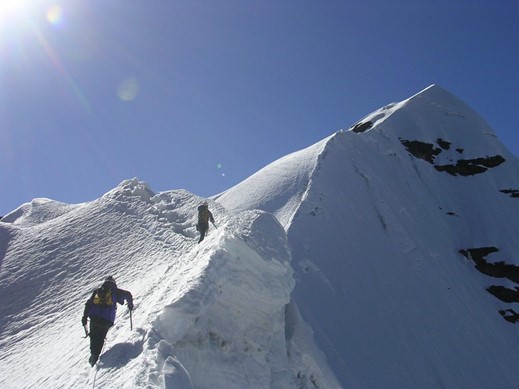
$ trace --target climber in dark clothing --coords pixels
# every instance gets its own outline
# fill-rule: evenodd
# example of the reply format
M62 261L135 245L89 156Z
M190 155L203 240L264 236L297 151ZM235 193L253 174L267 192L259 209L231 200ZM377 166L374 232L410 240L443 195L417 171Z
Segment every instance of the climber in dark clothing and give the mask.
M118 302L121 306L126 301L130 311L133 310L133 299L132 294L128 291L118 288L113 277L109 276L105 280L101 287L95 290L87 301L85 307L82 319L82 324L86 327L88 318L90 318L90 331L88 335L90 338L90 346L91 354L89 362L92 366L96 363L103 348L105 338L110 327L114 324Z
M198 207L198 224L195 226L200 233L200 237L198 243L200 243L204 239L207 232L209 228L209 220L216 227L214 218L211 212L209 211L207 201Z

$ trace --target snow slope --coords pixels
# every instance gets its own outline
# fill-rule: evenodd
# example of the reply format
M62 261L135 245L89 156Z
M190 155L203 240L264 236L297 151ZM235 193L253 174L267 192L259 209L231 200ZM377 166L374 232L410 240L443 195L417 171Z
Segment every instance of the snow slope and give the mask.
M291 155L289 165L296 173L286 169L285 159L273 163L233 188L215 197L217 202L234 212L257 208L279 215L290 209L292 216L279 218L286 230L292 251L296 282L292 298L313 330L315 338L343 387L374 388L461 388L510 388L519 385L518 328L502 317L499 311L511 321L517 320L519 247L516 233L519 229L519 162L499 141L484 120L462 102L440 87L433 85L407 100L381 108L346 130L340 131L315 145ZM488 253L484 248L499 249L477 260L459 250ZM488 287L497 287L509 299L500 299L486 292ZM296 182L298 191L282 190ZM266 188L258 187L264 183L277 183ZM258 194L268 192L268 202Z
M36 199L5 216L0 223L0 388L369 388L511 388L519 385L517 335L519 291L519 220L519 161L505 149L482 118L465 104L435 84L407 100L382 107L349 128L275 162L209 201L218 225L199 246L196 242L196 208L203 199L180 189L156 194L143 182L129 179L96 201L73 206L46 199ZM80 322L84 302L108 274L116 277L119 287L130 290L136 298L131 330L127 307L120 307L115 326L110 331L98 368L88 366L88 347Z
M333 375L319 357L301 358L302 351L285 334L286 320L294 325L298 315L284 315L294 284L286 235L275 217L260 211L246 211L232 216L216 204L210 204L219 228L210 230L208 238L198 246L196 230L196 208L202 199L185 191L171 191L155 195L145 184L134 179L126 181L98 200L70 207L47 199L37 199L7 215L0 224L0 246L3 252L0 273L0 371L0 387L5 388L154 388L190 388L297 387L304 379L301 370L329 385L336 385ZM91 369L87 362L89 352L80 321L85 300L107 275L114 275L120 287L131 291L136 299L131 332L128 309L120 306L116 323L109 333L99 368ZM304 342L312 342L307 334Z

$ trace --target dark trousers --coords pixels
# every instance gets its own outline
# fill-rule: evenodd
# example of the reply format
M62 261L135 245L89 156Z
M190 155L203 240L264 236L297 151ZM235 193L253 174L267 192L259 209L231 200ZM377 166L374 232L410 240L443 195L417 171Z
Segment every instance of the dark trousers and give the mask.
M198 243L200 243L204 239L207 232L209 228L209 226L208 224L200 223L198 225L198 229L200 233L200 237Z
M92 356L95 356L96 361L101 353L107 333L112 324L108 321L102 318L96 317L90 317L90 348Z

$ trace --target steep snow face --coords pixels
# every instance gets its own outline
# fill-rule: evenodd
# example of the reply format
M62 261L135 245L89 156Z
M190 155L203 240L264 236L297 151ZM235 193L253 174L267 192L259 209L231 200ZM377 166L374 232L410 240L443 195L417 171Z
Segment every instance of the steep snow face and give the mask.
M347 131L340 131L326 141L325 147L311 157L316 162L311 171L297 173L309 178L292 219L284 224L292 250L296 282L292 298L313 331L314 337L343 387L393 387L404 388L427 387L513 387L518 381L517 366L519 355L515 347L519 338L513 324L519 317L516 312L519 265L519 249L516 232L519 228L518 214L519 162L500 143L484 121L466 105L438 86L432 86L403 102L391 104L369 115ZM237 199L260 188L238 186L229 190L217 201L232 211ZM285 202L286 193L270 194L272 204L278 199ZM250 207L262 203L255 198ZM240 209L247 208L242 200Z
M3 217L0 229L0 387L208 388L469 387L488 388L517 386L519 355L516 350L519 292L519 259L516 232L519 228L519 161L502 146L485 122L465 104L436 85L406 100L379 109L351 127L273 163L209 203L218 225L201 244L197 245L196 208L203 199L182 190L154 194L144 183L129 179L96 201L75 206L38 198ZM136 298L132 331L129 327L130 312L120 306L115 326L110 331L99 366L92 370L87 363L89 351L80 322L84 302L108 274L116 277L120 287L130 290Z
M230 190L213 197L223 204L228 204L235 213L248 209L261 209L274 214L283 225L289 224L305 194L312 173L317 163L317 157L323 150L329 138L327 138L305 149L288 155L268 165Z
M231 216L217 203L209 203L219 229L211 228L208 237L197 245L196 208L203 199L182 190L154 194L145 184L136 180L127 180L95 202L70 206L48 200L36 200L7 215L0 225L0 347L0 387L5 388L51 387L56 388L100 387L109 388L184 388L303 387L305 375L316 377L322 385L338 385L319 357L301 358L302 350L290 343L299 336L285 334L286 322L292 327L298 318L293 308L285 315L294 284L286 235L281 225L272 215L259 211L248 211ZM114 327L110 330L98 368L88 366L89 346L80 322L85 301L107 275L114 275L120 287L134 294L133 330L130 329L130 315L126 307L120 306Z
M414 96L402 102L391 104L372 113L350 128L352 132L363 133L375 130L373 141L380 143L380 135L398 140L416 157L427 161L436 167L454 164L460 160L472 160L480 158L501 156L505 158L510 154L499 141L484 119L463 102L442 88L436 85L432 85Z

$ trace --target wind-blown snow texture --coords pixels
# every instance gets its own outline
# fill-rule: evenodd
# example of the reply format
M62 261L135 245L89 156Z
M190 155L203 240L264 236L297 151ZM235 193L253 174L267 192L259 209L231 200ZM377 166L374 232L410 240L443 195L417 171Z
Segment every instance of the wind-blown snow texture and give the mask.
M519 249L516 233L519 229L519 161L503 147L486 123L470 108L438 86L432 86L407 100L381 108L347 130L342 130L316 144L270 164L241 183L209 201L218 225L200 245L196 244L196 207L203 199L180 189L156 194L144 183L135 179L124 182L98 200L72 206L38 198L3 217L0 228L0 388L102 388L359 388L516 387L519 383L518 323ZM107 275L114 275L120 287L130 290L136 299L131 332L127 307L120 307L115 326L110 330L98 368L88 366L88 347L80 322L84 302Z
M71 206L40 198L4 217L0 232L3 256L0 278L2 301L0 312L1 388L63 387L148 388L154 387L191 388L296 387L308 374L319 378L326 385L338 385L318 354L301 359L298 346L286 340L286 309L294 283L285 231L273 216L262 211L245 211L230 216L220 205L210 204L218 224L201 245L197 245L196 208L203 199L181 190L154 195L145 184L134 179L126 181L97 201ZM119 309L116 325L110 330L98 372L86 364L89 353L80 322L85 301L107 275L115 275L120 287L130 290L135 297L134 330L130 332L129 313L125 307ZM310 335L300 336L308 345L312 347ZM297 315L288 317L295 324Z

